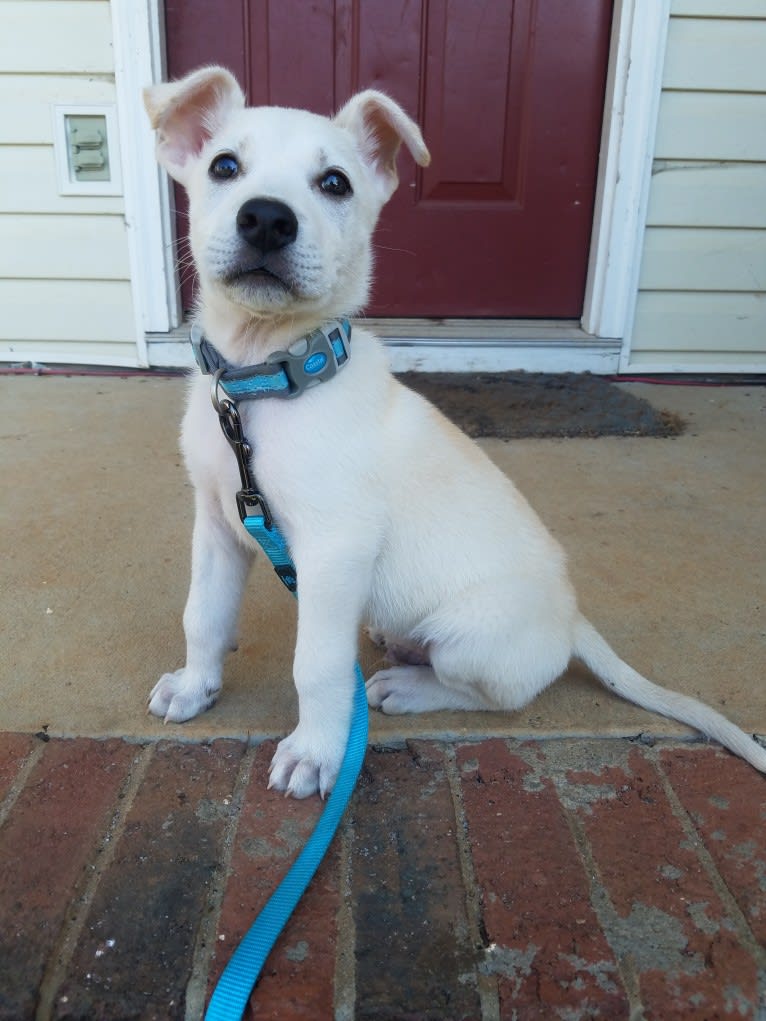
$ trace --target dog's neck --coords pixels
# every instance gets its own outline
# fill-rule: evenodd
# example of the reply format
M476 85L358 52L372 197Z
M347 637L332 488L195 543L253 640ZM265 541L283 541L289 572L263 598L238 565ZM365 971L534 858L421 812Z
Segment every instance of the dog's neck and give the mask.
M228 300L202 294L196 318L205 336L232 366L242 366L263 362L272 352L286 349L299 338L308 334L333 317L314 313L301 314L292 311L283 315L259 315Z

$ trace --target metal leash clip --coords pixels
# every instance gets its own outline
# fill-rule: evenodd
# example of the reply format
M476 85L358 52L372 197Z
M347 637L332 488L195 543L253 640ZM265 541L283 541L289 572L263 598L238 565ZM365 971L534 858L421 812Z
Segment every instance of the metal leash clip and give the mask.
M250 466L252 450L244 434L240 415L236 403L227 397L219 398L219 380L225 369L220 367L213 376L211 383L211 401L218 416L222 431L235 455L240 476L241 488L236 495L237 506L242 522L249 514L249 509L260 507L266 528L271 531L273 520L268 504L257 488Z

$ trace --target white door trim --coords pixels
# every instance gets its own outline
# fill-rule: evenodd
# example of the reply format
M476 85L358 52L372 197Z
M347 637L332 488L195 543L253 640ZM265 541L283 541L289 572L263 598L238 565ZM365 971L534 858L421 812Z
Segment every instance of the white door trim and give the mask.
M638 287L652 165L670 11L670 0L616 0L606 89L604 121L591 246L582 323L584 332L603 338L619 338L622 342L622 363L629 348Z
M141 91L145 86L163 79L165 66L164 17L161 0L111 0L112 24L118 116L123 167L125 215L129 252L132 292L139 358L143 365L151 364L145 335L150 332L167 332L178 326L181 316L178 295L178 279L175 264L175 233L170 181L157 164L154 155L154 137L141 101Z
M581 327L589 337L571 339L572 367L582 363L576 353L591 339L616 341L621 350L619 365L627 364L635 310L671 0L615 0L591 249ZM132 235L131 264L134 291L138 296L145 333L168 333L180 323L177 276L173 262L173 234L169 183L154 163L153 142L140 99L141 86L162 78L164 59L164 20L161 0L112 0L120 118L126 166L125 199L129 231ZM524 367L534 365L539 342L531 339L527 349L509 337L509 349L501 358L502 344L493 345L504 369L515 359ZM602 371L617 371L617 358L604 358ZM461 362L454 343L450 345L449 368ZM477 340L465 340L466 364ZM566 342L559 350L559 360L566 366ZM433 365L433 348L426 361Z

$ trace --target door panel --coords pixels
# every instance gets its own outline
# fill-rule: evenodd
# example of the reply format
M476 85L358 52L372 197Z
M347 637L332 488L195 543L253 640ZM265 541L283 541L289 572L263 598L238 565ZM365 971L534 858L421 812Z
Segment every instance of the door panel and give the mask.
M431 167L417 170L407 155L400 158L400 188L384 211L375 239L377 268L370 314L420 316L576 317L581 314L592 218L612 0L314 0L242 0L214 7L204 0L166 0L169 69L175 77L202 63L223 62L245 83L250 102L300 106L328 114L361 87L383 88L419 121L432 154Z

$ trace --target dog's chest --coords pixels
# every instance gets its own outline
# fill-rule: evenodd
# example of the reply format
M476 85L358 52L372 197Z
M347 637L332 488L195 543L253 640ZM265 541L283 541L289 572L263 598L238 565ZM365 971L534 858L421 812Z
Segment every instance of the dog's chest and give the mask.
M297 514L302 514L333 485L331 477L336 473L344 428L333 408L334 402L322 398L328 394L306 393L296 400L269 400L240 403L238 407L244 434L251 449L250 463L256 488L266 499L273 513L280 523L286 523ZM211 405L207 380L202 380L192 391L183 430L182 444L186 461L194 485L214 492L227 519L241 529L236 504L236 494L242 487L236 457L221 429L216 412Z

